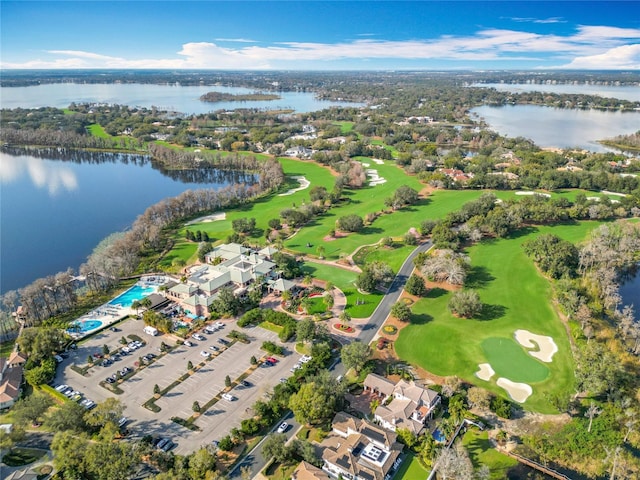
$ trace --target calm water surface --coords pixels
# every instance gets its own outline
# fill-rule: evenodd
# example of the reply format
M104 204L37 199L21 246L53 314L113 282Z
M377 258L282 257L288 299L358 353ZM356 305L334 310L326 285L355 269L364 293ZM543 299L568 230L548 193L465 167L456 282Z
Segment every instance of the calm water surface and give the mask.
M640 320L640 270L639 269L635 276L625 281L620 288L620 293L623 305L633 305L635 312L635 318Z
M268 101L224 102L204 102L199 99L201 95L213 91L236 94L252 93L256 90L238 87L161 85L145 84L84 84L62 83L23 87L0 87L0 103L3 108L34 108L47 107L66 108L72 103L96 103L119 104L149 108L154 106L162 110L175 111L186 114L201 114L223 109L227 110L239 108L280 109L292 109L297 112L308 112L321 110L333 106L360 106L364 104L318 100L313 93L301 92L280 92L281 99Z
M612 150L600 145L597 141L613 137L622 134L634 133L640 129L640 112L627 112L594 110L560 109L542 106L528 105L509 105L500 107L484 106L475 108L470 111L485 120L488 125L499 133L511 137L521 136L532 140L541 147L548 147L569 148L576 147L596 152L603 152Z
M55 160L28 155L14 155L0 151L0 292L23 287L37 278L58 272L70 267L77 269L100 241L113 232L125 230L149 206L165 198L177 195L188 189L217 188L233 183L252 182L254 177L233 172L214 171L201 183L193 179L198 175L163 173L155 168L144 157L120 154L100 155L101 161L91 160L95 163Z
M494 88L499 91L505 91L514 93L529 92L546 92L560 94L576 94L595 95L610 98L614 98L631 101L640 101L640 86L617 86L597 85L575 84L558 84L554 85L538 84L533 84L487 83L480 83L471 85L477 87Z

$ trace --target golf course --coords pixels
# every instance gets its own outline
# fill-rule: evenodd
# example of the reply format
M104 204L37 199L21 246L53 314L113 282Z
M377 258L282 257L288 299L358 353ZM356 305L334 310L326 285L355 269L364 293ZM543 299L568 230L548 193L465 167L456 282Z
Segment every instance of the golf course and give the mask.
M534 264L523 252L522 242L544 233L552 233L574 243L582 241L590 231L598 226L598 222L581 222L569 225L533 227L517 232L509 238L484 241L467 249L473 265L465 287L477 290L484 306L478 318L466 319L453 316L447 306L451 293L443 289L435 288L430 290L427 296L414 304L412 323L400 331L395 347L400 358L440 376L457 376L468 382L487 389L497 394L509 397L506 391L496 383L499 378L531 386L532 393L523 403L524 408L543 413L556 413L548 398L572 392L574 366L566 329L551 303L551 288L549 282L537 270ZM522 347L513 337L518 329L551 337L558 349L549 362L543 362L532 355L538 349ZM489 364L495 373L486 381L476 375L481 364Z

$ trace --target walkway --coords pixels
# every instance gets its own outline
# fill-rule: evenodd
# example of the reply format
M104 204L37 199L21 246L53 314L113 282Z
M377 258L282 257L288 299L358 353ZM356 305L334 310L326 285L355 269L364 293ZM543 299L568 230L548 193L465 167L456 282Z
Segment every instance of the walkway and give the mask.
M356 265L347 265L333 261L321 259L305 255L301 257L297 257L302 259L306 262L321 264L332 266L337 268L341 268L358 274L363 271Z

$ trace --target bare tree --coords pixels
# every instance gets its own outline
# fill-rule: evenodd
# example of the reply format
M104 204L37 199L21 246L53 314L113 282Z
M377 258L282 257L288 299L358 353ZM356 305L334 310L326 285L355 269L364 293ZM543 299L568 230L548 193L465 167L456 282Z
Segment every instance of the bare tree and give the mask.
M602 409L599 407L592 401L589 407L585 413L585 417L589 418L588 432L590 433L592 426L593 419L602 412Z

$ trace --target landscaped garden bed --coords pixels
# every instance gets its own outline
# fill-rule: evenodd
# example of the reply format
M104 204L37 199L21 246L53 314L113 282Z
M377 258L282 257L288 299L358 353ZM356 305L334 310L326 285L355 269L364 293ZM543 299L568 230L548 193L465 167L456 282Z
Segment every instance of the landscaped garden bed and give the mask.
M352 333L355 332L354 328L348 325L339 323L337 323L333 325L334 328L342 332L348 333Z

